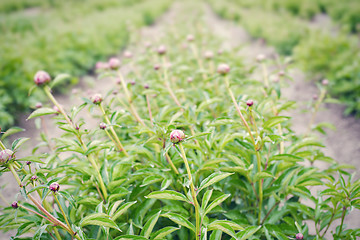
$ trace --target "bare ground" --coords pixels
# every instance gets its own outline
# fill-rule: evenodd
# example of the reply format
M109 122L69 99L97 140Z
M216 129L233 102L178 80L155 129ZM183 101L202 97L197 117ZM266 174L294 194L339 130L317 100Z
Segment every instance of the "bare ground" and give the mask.
M326 154L332 157L340 163L354 165L356 169L360 169L360 120L352 117L343 117L344 106L333 104L324 104L320 112L316 118L316 122L329 122L336 126L337 131L328 131L326 136L320 136L326 146ZM211 10L208 6L204 6L204 21L213 32L218 36L224 39L223 44L220 48L230 51L235 48L241 46L242 48L237 54L245 59L245 62L252 63L258 54L263 54L269 57L273 57L277 55L273 47L265 45L263 41L252 39L246 31L240 26L228 21L218 18ZM305 74L298 69L292 69L290 73L294 80L283 91L283 95L289 99L297 101L299 108L288 113L293 119L293 129L300 134L304 134L308 126L310 115L302 110L307 109L307 103L317 91L316 86L306 78ZM60 95L56 97L68 112L71 106L83 103L80 97L89 97L94 92L105 94L110 90L112 84L105 84L110 79L98 80L93 76L86 76L81 78L80 84L76 88L80 91L76 94ZM172 22L176 16L179 3L175 3L168 12L163 15L153 26L141 28L139 32L142 40L147 41L153 41L157 42L166 31L167 28L172 27ZM15 196L18 192L18 188L9 173L5 173L0 178L1 183L6 182L10 179L6 187L2 189L2 193L9 203L15 200ZM22 116L18 124L27 131L16 136L27 137L33 139L37 139L40 132L36 129L33 120L25 121L27 116ZM359 212L354 212L346 218L346 224L351 228L360 227L360 223ZM82 114L86 121L86 127L92 128L98 126L99 121L90 117L86 110ZM47 127L51 136L57 136L61 133L53 129L51 120L47 118ZM0 232L0 239L9 239L15 232L4 233ZM328 28L329 22L321 16L319 22L312 23L318 27L323 21ZM34 146L37 142L32 140L28 147ZM25 155L30 154L30 150L19 153Z

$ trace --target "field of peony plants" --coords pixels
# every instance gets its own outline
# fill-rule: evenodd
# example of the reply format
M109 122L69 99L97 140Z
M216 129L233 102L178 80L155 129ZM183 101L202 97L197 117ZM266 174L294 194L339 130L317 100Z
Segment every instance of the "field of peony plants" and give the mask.
M184 1L173 4L169 11L151 28L143 29L130 36L130 43L121 54L96 63L94 81L84 77L83 82L91 82L88 90L82 85L65 97L54 93L54 89L64 86L71 76L66 72L57 74L39 69L33 72L31 94L45 95L48 100L34 104L35 110L26 117L38 130L39 140L26 138L21 128L3 129L0 144L1 184L14 186L15 192L11 197L0 191L1 205L0 230L11 233L12 239L258 239L356 239L360 237L360 226L354 226L347 220L350 214L360 208L360 183L352 167L328 156L322 137L318 133L325 134L332 125L315 121L326 101L334 101L329 95L329 80L323 79L317 86L318 93L307 105L311 116L303 133L295 132L289 112L297 107L296 102L284 97L284 91L292 81L291 65L287 57L259 53L252 59L246 59L236 54L240 49L226 44L213 24L218 19L207 20L210 9L201 2Z

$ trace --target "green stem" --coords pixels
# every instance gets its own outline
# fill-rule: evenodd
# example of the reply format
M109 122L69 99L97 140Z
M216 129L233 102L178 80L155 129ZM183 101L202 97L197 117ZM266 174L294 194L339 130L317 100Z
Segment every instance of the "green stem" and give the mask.
M339 232L341 235L342 230L345 217L346 209L348 208L344 207L343 206L343 210L341 219L341 223Z
M1 150L5 150L6 148L4 144L3 144L1 140L0 141L0 146Z
M72 229L70 224L62 207L57 197L56 193L53 192L54 199L55 199L59 207L59 208L61 211L68 227L70 228L68 229Z
M106 122L107 123L110 130L112 134L115 139L115 142L114 142L120 152L122 150L126 157L129 157L129 155L123 146L114 129L102 105L100 103L99 106L102 112Z
M9 165L9 168L16 180L19 186L19 187L23 187L22 183L18 175L15 170L13 165L12 164L11 162Z
M196 226L196 233L195 231L196 237L197 237L201 238L201 234L200 217L199 205L197 199L195 189L192 178L191 172L186 156L184 149L181 142L179 142L179 146L182 158L183 158L187 172L190 183L191 192L193 199L195 208Z
M226 76L225 79L226 86L230 96L237 111L240 117L250 136L254 147L254 152L255 150L257 160L258 172L261 172L261 158L257 148L256 143L250 128L243 115L242 114L240 109L237 103L233 93L230 87L228 76ZM263 200L262 181L263 180L259 179L259 207L258 222L260 225L261 220L262 204Z
M195 44L191 43L190 46L191 44L191 48L196 59L198 63L198 65L201 71L204 71L204 69L202 61L199 55L197 47L196 48ZM202 75L203 80L206 80L207 78L207 76L205 72L203 72Z
M176 174L180 174L179 173L177 169L173 163L169 155L168 154L167 152L165 155L165 156L172 169L173 169Z

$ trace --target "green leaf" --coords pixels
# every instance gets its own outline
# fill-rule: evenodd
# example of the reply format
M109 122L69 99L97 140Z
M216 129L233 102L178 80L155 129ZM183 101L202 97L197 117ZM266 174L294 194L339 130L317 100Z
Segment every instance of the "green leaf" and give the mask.
M56 114L58 113L54 110L50 108L41 108L39 109L38 109L31 113L29 117L28 116L27 120L37 117L43 116L45 115Z
M291 162L295 162L304 161L303 158L299 157L295 155L289 154L280 154L276 155L275 155L271 157L270 156L269 162L274 161L280 161Z
M231 194L225 194L217 198L211 203L209 205L206 209L204 213L204 216L208 213L214 208L220 204L227 199L230 195Z
M290 120L290 117L280 116L277 116L273 117L266 121L263 126L265 128L270 128L278 124L288 120L289 118Z
M12 147L11 147L13 151L15 151L23 144L31 138L18 138L20 139L16 139L12 144Z
M52 80L50 84L50 88L52 88L62 83L72 77L68 74L60 74L56 76L54 80Z
M174 213L167 213L162 215L163 217L167 217L168 218L174 222L189 229L194 232L195 232L195 226L189 221L184 217L178 214Z
M267 172L257 172L254 176L254 177L253 181L255 182L261 179L268 178L272 178L274 177L271 173Z
M203 189L211 185L220 181L229 176L233 174L234 173L227 173L217 172L212 174L202 181L198 189L198 193Z
M203 196L202 201L202 203L201 208L203 212L207 206L208 203L212 195L213 190L207 190Z
M243 240L247 239L255 234L261 227L262 226L255 227L257 226L251 226L242 231L237 234L237 237L240 239L238 240Z
M146 238L141 236L131 235L123 235L125 236L120 236L114 239L115 240L149 240Z
M130 202L126 203L119 208L114 214L114 215L111 216L111 219L114 221L124 213L126 212L128 208L129 208L137 202L138 201L132 201L134 202Z
M90 215L82 219L80 223L81 227L83 227L89 225L95 225L112 228L117 229L115 230L121 231L116 224L107 214L103 213L96 213L91 215Z
M163 239L168 235L177 230L181 228L171 227L166 227L164 228L163 228L154 233L152 238L150 238L155 240L158 239Z
M1 140L3 140L7 137L14 134L24 131L25 131L25 129L18 127L13 127L9 129L2 135ZM1 131L1 127L0 129Z
M234 231L235 230L232 225L236 225L240 227L240 229L244 229L243 228L235 223L227 224L231 222L230 221L226 221L225 220L221 221L215 221L211 223L206 227L208 227L208 231L215 230L219 230L231 236L236 239L238 239L237 238Z
M141 235L145 237L145 238L149 238L150 235L161 213L161 211L158 212L151 217L149 219L145 225L141 232Z
M152 192L146 196L147 198L162 199L176 200L188 202L188 200L185 195L182 194L178 192L170 190L165 190L163 191L156 191Z

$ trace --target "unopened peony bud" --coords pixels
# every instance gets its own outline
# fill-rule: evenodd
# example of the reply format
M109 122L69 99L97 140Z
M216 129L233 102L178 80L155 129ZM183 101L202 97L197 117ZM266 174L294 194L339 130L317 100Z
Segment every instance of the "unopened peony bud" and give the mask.
M296 235L296 239L299 240L303 240L303 238L304 238L302 233L297 233Z
M60 187L59 183L55 182L54 182L50 184L49 189L50 190L54 192L54 193L58 191L59 191Z
M266 58L266 56L262 54L258 54L260 55L257 55L256 60L259 62L263 62Z
M42 108L42 106L43 106L41 102L37 102L39 103L36 103L35 108Z
M109 68L109 64L105 62L97 62L95 66L96 70L108 69Z
M43 71L39 71L35 74L34 79L35 84L39 86L40 85L46 84L46 83L50 82L51 78L49 74L47 72Z
M33 162L30 161L26 161L26 165L29 165Z
M131 80L130 83L133 87L136 83L136 81L135 80Z
M128 51L125 51L124 53L124 57L127 58L132 58L133 56L132 52Z
M95 104L100 104L103 100L101 94L95 94L91 97L91 101Z
M188 84L189 83L193 82L193 78L192 77L188 77L187 80Z
M34 174L31 178L31 180L37 180L37 176L35 175Z
M121 63L119 59L117 58L110 58L108 64L110 69L116 70L116 69L120 68Z
M230 69L229 65L225 64L220 64L217 69L217 72L222 75L226 75L230 70Z
M214 55L212 51L206 51L204 54L205 59L209 60L213 58Z
M181 130L173 130L170 135L170 138L171 142L175 144L182 141L185 137L185 135L183 131Z
M253 106L254 103L253 100L247 100L246 104L248 104L246 105L250 107Z
M145 42L145 44L144 44L146 48L150 48L151 47L151 43L149 42Z
M104 122L102 122L99 124L99 128L103 130L104 130L108 127L107 126Z
M149 85L148 84L144 84L144 88L147 89L149 89Z
M321 83L322 83L323 86L327 86L329 83L330 82L326 79L323 79Z
M280 77L281 77L285 75L285 72L283 71L279 71L278 74Z
M53 110L58 113L55 114L57 114L61 113L60 109L56 106L53 106Z
M163 45L162 45L158 47L157 51L159 55L164 55L166 52L166 47Z
M316 94L313 95L313 100L317 100L318 99L318 95Z
M17 201L15 201L11 204L12 208L17 209L19 207Z
M112 93L113 95L117 95L119 92L116 88Z
M187 36L187 41L190 42L194 41L194 36L190 34L188 35Z
M217 54L220 55L224 54L223 53L223 50L219 49L221 50L218 50Z
M154 66L154 70L156 70L156 71L160 69L160 65L159 64L155 64Z

